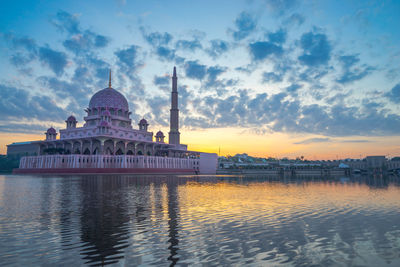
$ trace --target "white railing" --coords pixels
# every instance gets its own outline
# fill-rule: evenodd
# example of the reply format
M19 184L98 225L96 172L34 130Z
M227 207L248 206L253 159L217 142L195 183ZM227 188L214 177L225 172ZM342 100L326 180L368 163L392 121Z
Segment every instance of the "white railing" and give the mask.
M127 155L43 155L41 156L30 156L21 158L19 168L22 169L35 169L42 168L46 169L57 168L153 168L188 169L193 169L198 166L200 159L163 157L151 156Z

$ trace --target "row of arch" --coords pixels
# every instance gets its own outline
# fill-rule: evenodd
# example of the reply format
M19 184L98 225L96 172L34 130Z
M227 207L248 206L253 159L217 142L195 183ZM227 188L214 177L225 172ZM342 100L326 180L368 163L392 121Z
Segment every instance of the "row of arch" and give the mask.
M166 156L168 152L166 149L166 147L159 144L151 144L139 142L132 142L118 141L110 139L104 141L96 139L89 139L91 140L67 141L51 142L41 146L39 154L43 155L50 154L74 154L95 155L99 154L108 155L137 155L160 156Z

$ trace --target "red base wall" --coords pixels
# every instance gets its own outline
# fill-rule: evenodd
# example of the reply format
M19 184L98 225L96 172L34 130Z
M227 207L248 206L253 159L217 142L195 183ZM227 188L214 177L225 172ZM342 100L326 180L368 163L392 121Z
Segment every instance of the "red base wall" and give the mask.
M44 169L37 168L33 169L14 169L12 174L196 174L194 170L190 169L179 169L145 168L64 168Z

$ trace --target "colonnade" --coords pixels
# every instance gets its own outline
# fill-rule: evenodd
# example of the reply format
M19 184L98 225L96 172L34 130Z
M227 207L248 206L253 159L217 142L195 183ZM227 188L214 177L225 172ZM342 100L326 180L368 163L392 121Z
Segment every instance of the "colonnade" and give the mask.
M40 156L35 156L21 157L19 169L34 169L69 168L157 168L180 169L194 169L198 170L199 164L199 159L195 158L180 158L164 157L150 156L128 155L121 155L117 156L111 155L44 155Z
M109 155L136 155L140 154L153 156L160 150L168 148L168 144L160 143L136 141L131 141L109 138L110 139L96 138L90 138L88 139L62 140L47 141L40 145L38 151L38 155L43 155L46 153L46 149L54 148L55 149L61 149L69 154L81 154L92 155L96 154Z

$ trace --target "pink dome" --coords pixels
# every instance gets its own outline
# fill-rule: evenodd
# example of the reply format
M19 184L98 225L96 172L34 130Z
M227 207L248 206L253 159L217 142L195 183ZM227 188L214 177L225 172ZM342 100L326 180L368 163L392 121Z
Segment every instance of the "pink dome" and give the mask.
M56 130L52 127L50 127L47 131L48 134L57 134Z
M114 89L112 88L106 88L104 89L99 91L94 94L91 99L89 103L89 108L97 108L99 107L121 109L128 111L129 110L129 106L127 101L125 97L120 93Z
M68 117L67 120L68 121L76 121L76 118L72 115Z
M163 137L164 135L162 131L158 131L156 134L157 137Z
M147 121L148 120L145 120L144 118L140 120L139 124L148 124Z

